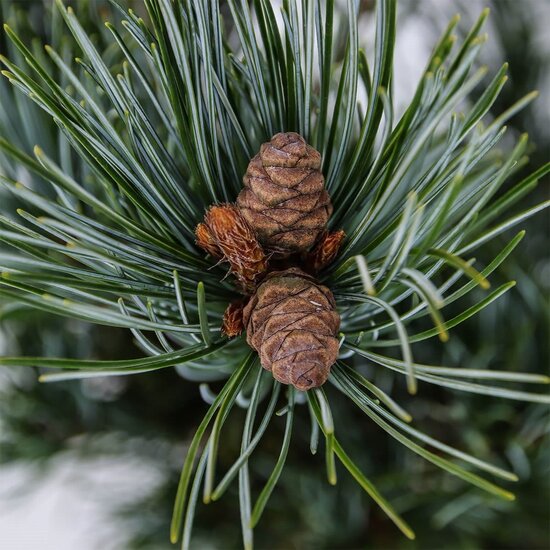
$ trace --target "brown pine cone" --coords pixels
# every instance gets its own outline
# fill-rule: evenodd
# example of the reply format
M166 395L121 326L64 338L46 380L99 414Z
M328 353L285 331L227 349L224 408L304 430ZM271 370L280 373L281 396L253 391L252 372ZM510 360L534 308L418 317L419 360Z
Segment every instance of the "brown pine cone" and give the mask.
M321 164L321 154L312 147L296 132L277 133L269 142L262 144L260 151L250 162L243 180L244 188L238 196L237 203L242 213L266 250L276 258L284 258L294 253L308 251L323 231L333 210L329 196L324 187L324 179L320 170Z
M267 270L267 258L255 235L237 207L231 204L224 204L212 207L205 213L204 222L198 225L195 231L197 239L197 244L214 257L221 258L229 263L232 271L240 282L244 292L252 292Z
M331 368L338 356L339 342L337 337L340 321L333 295L328 288L315 282L313 278L297 268L291 268L284 271L270 273L260 285L243 311L243 320L247 333L247 343L259 352L262 366L273 373L274 378L285 384L291 384L302 391L321 386L327 379Z

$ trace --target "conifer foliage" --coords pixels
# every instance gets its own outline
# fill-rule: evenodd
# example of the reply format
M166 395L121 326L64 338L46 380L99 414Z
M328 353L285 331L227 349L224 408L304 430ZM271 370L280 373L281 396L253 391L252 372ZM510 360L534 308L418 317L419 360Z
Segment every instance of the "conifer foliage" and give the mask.
M30 155L4 131L0 141L1 158L17 169L3 169L0 184L14 197L18 210L3 210L0 219L0 298L57 315L130 330L143 351L143 358L112 361L0 356L0 365L56 368L40 377L44 380L75 379L85 376L124 376L174 367L194 381L226 380L217 394L208 393L209 407L187 450L175 502L171 538L189 548L195 508L201 492L205 503L218 500L237 476L244 548L253 547L253 532L284 469L296 414L312 416L311 448L314 455L323 435L328 482L337 483L337 468L348 472L408 538L414 532L357 466L336 438L340 427L330 408L332 400L347 400L392 437L433 464L499 498L513 500L513 493L474 471L514 482L515 474L434 439L413 427L411 415L361 373L365 361L402 375L411 395L422 390L418 382L486 396L548 403L548 394L506 388L502 382L548 384L548 377L526 373L428 365L414 362L413 343L447 341L452 330L514 287L513 281L491 289L489 278L525 236L521 230L494 258L484 258L482 245L546 207L547 203L520 212L513 208L550 169L547 164L499 195L499 188L526 163L527 136L521 136L511 151L501 149L506 121L536 96L530 94L492 120L483 120L506 81L506 65L500 68L484 91L472 101L468 99L487 71L475 61L485 40L482 29L485 11L460 44L454 33L458 18L453 19L434 48L411 102L403 113L394 112L392 80L396 24L396 0L377 1L375 50L364 52L359 41L357 2L349 0L341 13L331 0L284 0L279 11L269 0L228 0L221 9L219 1L145 0L147 16L119 7L121 23L106 22L108 37L89 37L73 9L56 0L57 10L75 39L68 49L40 49L6 25L13 55L1 58L9 82L59 128L59 155L47 135ZM262 285L271 284L294 305L290 285L306 286L312 301L323 304L326 385L307 390L290 368L290 386L283 386L260 367L257 353L275 369L288 366L280 352L255 337L269 326L258 316ZM314 184L319 217L302 240L256 224L259 204L267 206L257 171L263 169L276 184L278 166L261 147L279 133L302 136ZM284 437L271 474L258 494L252 491L248 464L269 425L284 417ZM215 468L223 429L236 405L246 407L240 454L224 475ZM227 232L237 230L236 239L247 236L246 269L238 265L240 249L224 249ZM305 254L296 266L281 265L281 271L262 280L268 262L283 262L296 252ZM480 299L446 319L446 307L458 307L466 294ZM221 207L234 221L224 230L214 218ZM255 296L248 306L239 302L223 313L242 294ZM276 190L300 202L290 185ZM227 275L227 262L240 287ZM301 312L314 324L316 314ZM250 230L261 244L251 245ZM272 327L275 337L286 327Z

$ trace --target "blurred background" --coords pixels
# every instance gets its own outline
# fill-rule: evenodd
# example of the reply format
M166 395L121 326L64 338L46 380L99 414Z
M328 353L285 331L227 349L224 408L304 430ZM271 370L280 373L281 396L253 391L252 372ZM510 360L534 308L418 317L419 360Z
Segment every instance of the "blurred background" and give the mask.
M0 370L0 549L17 550L167 549L172 504L186 446L206 409L196 385L181 379L175 370L122 378L115 377L39 385L36 370ZM547 438L547 408L421 386L418 395L410 398L385 370L372 371L377 383L404 404L422 430L474 454L498 457L520 476L516 502L502 503L431 466L397 444L343 400L331 399L338 424L356 429L338 432L344 446L418 533L415 543L406 540L343 471L336 488L327 485L323 460L309 454L309 421L306 414L299 415L286 469L255 534L258 548L289 549L547 549L550 545L550 450ZM512 136L527 131L532 139L530 171L550 160L550 2L543 0L400 0L395 66L396 104L404 106L410 101L433 44L455 12L463 15L459 30L465 33L486 4L491 8L484 59L493 74L505 60L510 62L510 78L492 112L498 113L535 88L541 97L509 122ZM415 356L420 362L547 373L549 362L550 224L544 212L526 222L527 237L492 278L494 284L515 278L518 286L480 314L452 331L450 342L445 347L431 341L414 346ZM115 359L138 356L128 331L48 317L13 303L0 303L0 353ZM66 154L56 127L3 80L0 84L0 133L29 151L38 143L78 177L87 177L76 158ZM238 501L235 488L216 504L198 507L193 548L227 549L241 547ZM19 29L24 37L36 36L36 44L54 41L64 46L49 0L0 0L0 19ZM82 22L98 44L110 44L102 21L119 19L106 0L79 0L73 4ZM272 467L282 435L284 419L274 420L252 465L252 478L265 479ZM240 421L230 423L219 455L222 466L230 466L240 444ZM373 41L372 2L363 0L362 41L368 47ZM505 234L477 254L480 260L490 258L512 237ZM547 180L519 206L526 208L549 196ZM21 179L32 177L0 156L0 171ZM4 35L0 34L0 53L15 57ZM10 197L0 194L1 211L17 207ZM105 56L116 55L107 46Z

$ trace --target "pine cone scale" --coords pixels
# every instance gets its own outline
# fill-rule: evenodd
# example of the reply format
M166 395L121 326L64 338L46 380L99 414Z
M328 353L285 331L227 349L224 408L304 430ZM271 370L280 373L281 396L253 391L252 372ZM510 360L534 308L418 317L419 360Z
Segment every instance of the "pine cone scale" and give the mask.
M302 212L293 209L285 208L279 205L277 207L263 212L265 216L269 218L277 224L281 230L290 225L293 225L297 223L303 215Z
M317 194L321 193L324 189L324 179L318 176L316 172L312 172L305 178L295 187L294 190L303 194L309 194L313 193Z
M308 330L303 329L304 322L311 313L307 313L295 317L291 322L285 323L284 319L281 319L273 323L271 318L267 323L261 335L262 341L266 342L274 335L281 331L290 331L297 330L305 332L309 332L315 335L324 336L332 336L332 326L334 326L334 322L330 325L318 321L313 323L313 319L307 319Z
M279 208L296 212L298 218L303 216L303 212L310 212L315 209L326 205L321 201L321 197L317 194L301 194L301 195L278 204Z
M266 338L271 337L274 331L270 330L272 319L274 323L281 318L283 326L278 329L282 332L286 327L284 319L284 314L281 313L273 315L274 308L269 308L263 308L258 312L254 312L252 319L252 329L254 332L254 337L256 342L263 342ZM299 317L303 318L304 314L300 312ZM295 318L290 324L297 322ZM267 331L268 335L265 335Z
M309 311L285 315L283 314L271 315L265 325L263 337L265 339L269 338L274 334L280 331L293 329L293 325L299 324L302 319L309 315Z
M300 196L300 191L298 190L287 188L281 188L274 183L268 178L259 178L255 177L249 179L248 183L249 189L247 194L251 195L250 203L255 204L257 199L261 209L265 209L266 206L273 207L277 205Z
M318 181L323 181L322 175L318 171L308 168L297 168L295 167L291 168L273 166L264 168L267 175L273 183L280 187L292 189L300 184L307 178L311 176Z
M323 348L323 344L316 338L314 334L306 330L297 330L295 329L287 333L286 337L284 337L278 348L275 350L269 346L272 340L268 339L265 346L265 352L269 354L272 362L280 361L289 357L294 356L298 353L303 352L311 352Z

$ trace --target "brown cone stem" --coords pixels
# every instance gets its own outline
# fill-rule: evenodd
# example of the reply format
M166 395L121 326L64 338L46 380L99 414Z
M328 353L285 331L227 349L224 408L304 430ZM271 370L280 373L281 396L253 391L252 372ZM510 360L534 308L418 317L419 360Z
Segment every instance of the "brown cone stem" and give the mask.
M272 254L274 258L285 258L292 254L308 251L325 230L328 219L333 211L330 198L324 187L324 180L321 170L321 157L319 152L305 142L299 134L292 132L276 134L270 141L262 145L260 151L250 162L243 180L244 188L238 196L237 205L247 221L268 253Z
M243 310L243 319L249 345L258 351L262 366L273 373L274 378L285 384L291 384L302 391L321 386L327 380L331 368L338 356L339 342L337 337L340 321L333 295L328 288L315 282L313 278L296 267L283 271L269 273Z

